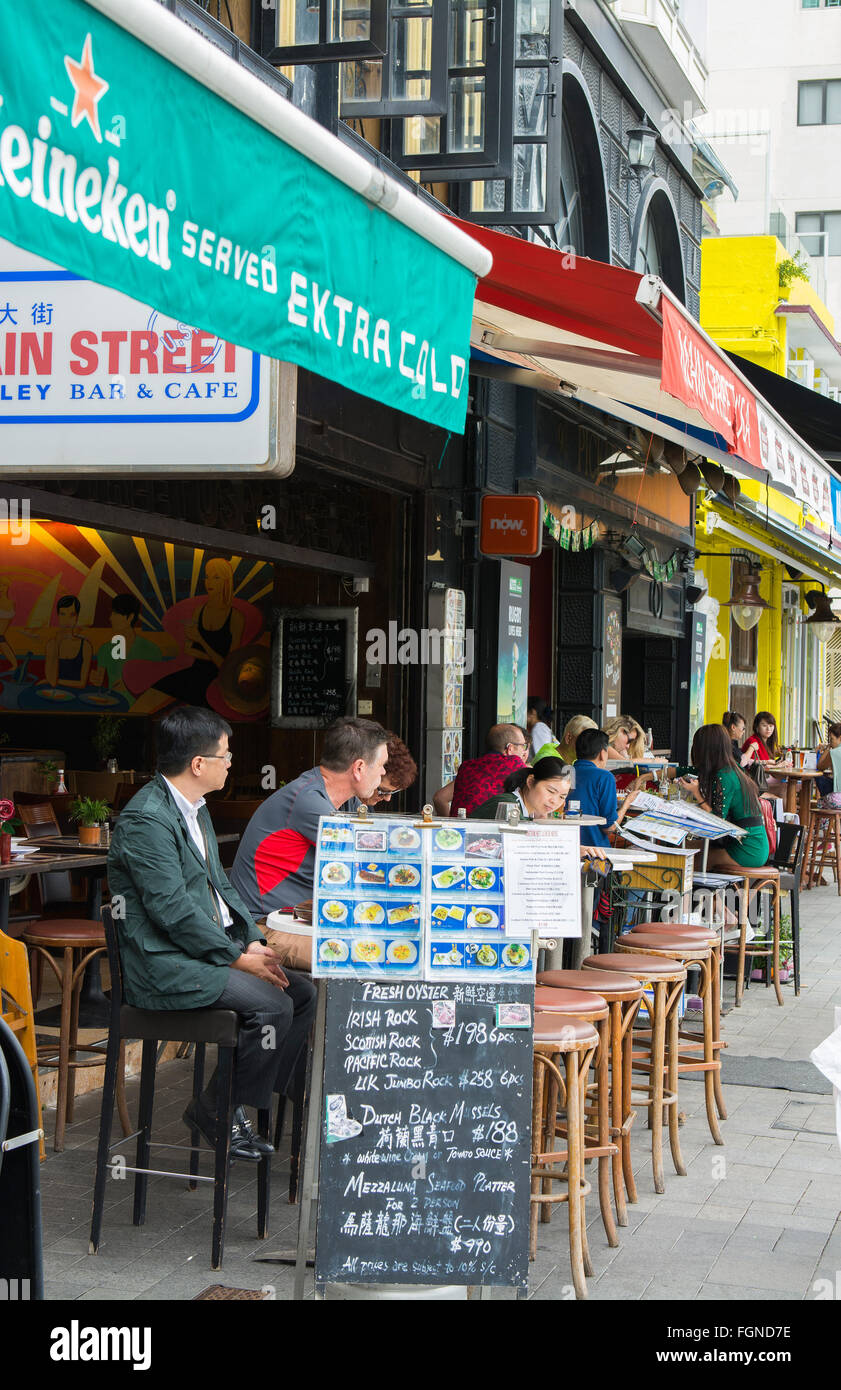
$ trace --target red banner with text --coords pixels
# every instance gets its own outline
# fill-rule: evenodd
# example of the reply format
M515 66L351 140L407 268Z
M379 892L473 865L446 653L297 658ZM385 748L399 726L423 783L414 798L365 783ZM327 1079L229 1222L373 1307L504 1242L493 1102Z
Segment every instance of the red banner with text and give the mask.
M756 399L754 395L669 300L664 296L661 303L663 315L662 389L699 412L710 427L725 438L729 450L759 468L764 467L760 449Z

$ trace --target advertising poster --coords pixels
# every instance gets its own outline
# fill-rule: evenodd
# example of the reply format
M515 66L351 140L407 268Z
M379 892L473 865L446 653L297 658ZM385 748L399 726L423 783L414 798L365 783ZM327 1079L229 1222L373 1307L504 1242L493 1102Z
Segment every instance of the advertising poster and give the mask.
M497 720L525 726L527 709L528 678L529 591L530 573L528 567L503 560L500 564L500 582L498 660Z
M621 670L622 660L622 607L621 598L616 595L604 595L603 699L603 715L606 720L616 717L620 710Z

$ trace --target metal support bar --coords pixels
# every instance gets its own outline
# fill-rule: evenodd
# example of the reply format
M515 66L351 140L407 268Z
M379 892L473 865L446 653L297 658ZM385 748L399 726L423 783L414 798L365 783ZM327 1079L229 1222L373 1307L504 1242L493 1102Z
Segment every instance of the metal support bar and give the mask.
M43 1129L38 1129L14 1137L3 1141L0 1145L0 1150L5 1153L26 1145L40 1141L44 1137L44 1133Z

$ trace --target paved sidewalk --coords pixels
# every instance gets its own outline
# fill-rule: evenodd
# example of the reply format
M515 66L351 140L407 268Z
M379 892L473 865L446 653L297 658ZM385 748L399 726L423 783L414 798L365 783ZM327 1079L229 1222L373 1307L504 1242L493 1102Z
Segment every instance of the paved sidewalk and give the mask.
M639 1196L616 1250L607 1248L595 1198L588 1201L588 1230L595 1275L588 1281L591 1299L744 1300L801 1300L818 1296L817 1280L841 1281L841 1155L835 1135L834 1099L826 1094L725 1085L728 1120L721 1125L726 1147L714 1146L706 1124L703 1084L692 1077L681 1081L680 1101L686 1120L680 1136L688 1176L675 1176L666 1145L666 1194L654 1194L644 1125L634 1135L634 1165ZM81 1098L63 1155L49 1154L42 1168L46 1289L47 1299L100 1300L191 1299L212 1283L256 1290L270 1285L278 1300L291 1297L293 1273L286 1265L256 1263L253 1256L293 1245L297 1211L287 1203L288 1147L274 1160L271 1236L266 1243L256 1240L256 1180L246 1164L233 1165L223 1272L216 1274L209 1269L211 1192L208 1184L192 1193L177 1180L150 1179L146 1226L132 1227L131 1175L108 1182L102 1244L96 1257L87 1252L99 1101L97 1094ZM731 1009L724 1021L724 1035L734 1056L806 1061L812 1048L834 1029L834 1002L841 1004L841 902L833 886L802 895L803 930L802 994L795 1000L792 984L783 986L785 1005L779 1009L772 989L752 985L740 1010ZM538 1254L532 1269L530 1296L539 1299L571 1298L565 1211L560 1208L550 1224L541 1227ZM178 1060L159 1068L155 1116L157 1139L173 1145L189 1141L180 1117L190 1089L190 1063ZM187 1165L171 1148L155 1154L163 1166ZM135 1112L137 1081L127 1084L130 1110ZM732 998L733 983L727 982L724 1005ZM133 1144L125 1148L126 1163L132 1163ZM203 1159L203 1171L210 1173L210 1151Z

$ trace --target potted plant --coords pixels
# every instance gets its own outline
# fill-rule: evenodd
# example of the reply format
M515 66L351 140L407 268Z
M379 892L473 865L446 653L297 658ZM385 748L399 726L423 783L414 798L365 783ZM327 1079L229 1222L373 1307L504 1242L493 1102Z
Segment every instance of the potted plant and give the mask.
M101 763L105 765L115 756L117 747L120 741L126 719L103 714L98 720L92 739L93 749Z
M36 772L46 781L48 792L52 792L57 782L60 765L57 761L51 759L47 759L36 764Z
M12 831L19 827L19 822L15 817L15 805L10 799L1 799L0 804L0 863L8 865L11 861L11 847Z
M78 825L80 844L94 846L100 844L100 824L106 821L112 809L106 801L96 798L80 796L73 801L70 810L70 819Z
M777 265L780 295L784 300L789 298L793 280L799 278L809 282L810 278L809 269L802 252L798 250L793 257L784 258Z

